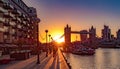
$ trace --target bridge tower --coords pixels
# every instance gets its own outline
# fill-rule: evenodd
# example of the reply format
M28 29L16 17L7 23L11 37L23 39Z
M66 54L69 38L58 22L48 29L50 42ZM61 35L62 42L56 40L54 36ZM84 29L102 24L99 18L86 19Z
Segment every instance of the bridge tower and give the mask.
M64 29L64 35L66 47L65 47L67 50L69 45L70 47L71 39L71 27L68 26L68 23Z
M90 35L89 33L89 39L90 45L94 46L95 48L97 46L98 40L97 42L96 32L96 28L95 28L92 26L89 30Z
M93 42L96 37L96 28L95 28L92 26L89 30L90 34L89 35L90 40L93 40Z

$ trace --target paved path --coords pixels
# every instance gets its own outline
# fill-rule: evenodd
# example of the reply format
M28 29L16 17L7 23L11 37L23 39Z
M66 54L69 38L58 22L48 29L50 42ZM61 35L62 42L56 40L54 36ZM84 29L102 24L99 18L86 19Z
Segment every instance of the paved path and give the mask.
M45 53L40 54L40 62L41 60L40 64L36 64L37 58L37 56L32 57L29 59L21 61L13 61L10 63L6 65L0 65L0 69L69 69L59 49L58 52L56 56L57 57L53 57L52 53L51 55L50 53L48 57L45 56Z

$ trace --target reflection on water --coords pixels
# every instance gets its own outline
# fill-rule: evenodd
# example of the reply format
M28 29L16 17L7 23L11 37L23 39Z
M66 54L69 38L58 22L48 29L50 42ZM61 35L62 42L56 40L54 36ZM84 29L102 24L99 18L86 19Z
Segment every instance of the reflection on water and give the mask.
M120 49L97 49L95 54L91 56L85 56L77 55L69 53L64 53L65 56L67 60L70 64L72 68L73 69L120 69Z

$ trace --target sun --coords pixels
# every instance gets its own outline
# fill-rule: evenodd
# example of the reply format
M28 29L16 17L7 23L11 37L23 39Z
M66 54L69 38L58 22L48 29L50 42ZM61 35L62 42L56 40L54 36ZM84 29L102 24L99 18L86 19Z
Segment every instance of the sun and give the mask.
M62 38L64 37L60 38L60 35L56 35L53 39L58 43L60 43L64 42L64 38Z

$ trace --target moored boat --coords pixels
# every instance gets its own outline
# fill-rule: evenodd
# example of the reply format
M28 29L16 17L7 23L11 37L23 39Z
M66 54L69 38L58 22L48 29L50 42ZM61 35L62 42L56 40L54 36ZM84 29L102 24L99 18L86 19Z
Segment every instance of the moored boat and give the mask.
M82 48L78 50L74 50L72 53L74 54L81 55L94 55L95 53L95 49L89 48Z

